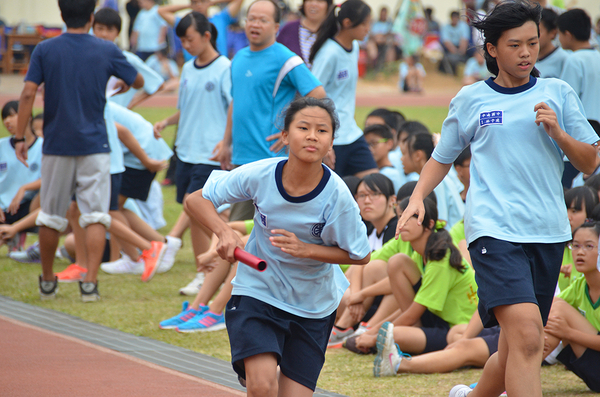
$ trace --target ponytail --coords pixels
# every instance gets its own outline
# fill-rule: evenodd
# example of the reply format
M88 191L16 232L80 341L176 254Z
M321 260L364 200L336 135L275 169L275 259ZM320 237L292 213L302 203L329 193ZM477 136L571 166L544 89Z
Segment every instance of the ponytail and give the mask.
M340 5L333 5L330 9L325 19L322 23L317 33L317 37L311 49L308 63L312 63L317 53L327 40L334 37L341 29L342 23L345 19L349 19L352 23L352 29L365 21L371 14L371 8L361 0L348 0Z
M175 31L176 35L180 38L185 36L187 31L190 26L194 26L195 30L203 36L207 31L211 34L210 42L214 49L217 50L216 41L218 34L216 27L210 22L208 20L205 15L195 11L192 11L183 17L176 27Z

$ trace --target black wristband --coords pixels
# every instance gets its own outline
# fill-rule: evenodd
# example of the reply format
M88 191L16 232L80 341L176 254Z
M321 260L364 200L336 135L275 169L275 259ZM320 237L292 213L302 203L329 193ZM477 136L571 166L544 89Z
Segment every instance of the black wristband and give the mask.
M13 138L13 142L17 143L18 142L25 142L26 139L24 138L26 137L18 138L13 137L12 140Z

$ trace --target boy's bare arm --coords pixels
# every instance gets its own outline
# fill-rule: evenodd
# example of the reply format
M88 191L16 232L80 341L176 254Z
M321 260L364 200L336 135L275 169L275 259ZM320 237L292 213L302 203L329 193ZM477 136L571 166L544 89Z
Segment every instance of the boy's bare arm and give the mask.
M138 73L135 80L134 81L131 86L136 89L139 89L143 88L144 84L144 79L141 73Z

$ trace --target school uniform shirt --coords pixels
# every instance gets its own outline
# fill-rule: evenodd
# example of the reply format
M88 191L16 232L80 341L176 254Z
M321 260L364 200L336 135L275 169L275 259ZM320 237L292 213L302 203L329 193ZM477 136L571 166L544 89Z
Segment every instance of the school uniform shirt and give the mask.
M582 275L575 267L571 249L569 247L565 246L562 263L562 266L571 264L571 273L570 277L566 277L564 273L560 273L558 281L558 287L560 291L566 290L573 281L582 276Z
M0 210L6 211L21 186L35 181L41 178L41 165L43 138L37 138L28 149L28 158L27 160L29 167L27 167L17 159L14 147L15 144L12 137L0 138Z
M244 48L238 52L232 61L231 68L233 104L232 129L232 164L240 165L267 158L274 157L278 155L269 149L273 142L265 140L268 136L280 132L283 123L279 120L281 112L294 98L297 93L304 97L321 84L309 70L302 59L282 44L277 42L261 51L251 51L249 47Z
M379 172L387 177L392 181L394 188L394 192L397 192L404 183L403 183L406 179L404 175L400 173L400 171L393 166L387 166L380 169L379 168Z
M596 330L600 331L600 299L593 303L589 294L589 289L585 277L580 277L571 283L569 287L558 295L558 297L564 300L574 308L578 310Z
M128 63L123 54L115 44L86 34L64 33L57 37L45 40L38 44L33 51L25 81L31 81L36 84L45 83L44 98L44 138L43 153L47 155L60 155L77 156L110 152L104 118L107 82L112 75L131 85L137 76L137 71Z
M386 225L380 234L371 223L367 223L367 233L370 247L372 251L374 251L382 248L383 244L394 238L398 219L395 215Z
M141 59L136 55L128 51L123 51L123 54L127 60L144 78L144 85L142 88L145 92L151 95L157 92L164 82L164 79ZM139 90L139 89L130 88L129 90L123 93L114 95L109 97L109 101L114 102L122 106L127 107L133 98Z
M231 91L231 76L230 71L231 61L224 56L219 56L209 64L202 66L197 66L194 59L184 64L180 81L178 102L177 107L180 111L176 141L177 155L181 161L192 164L220 165L220 163L209 160L215 147L223 138L226 125L228 108L232 100Z
M376 250L371 253L371 261L376 260L381 260L386 262L393 256L399 253L405 254L413 259L417 265L421 273L423 272L423 261L421 255L414 251L412 247L409 242L403 241L401 237L397 239L393 238L384 243L381 248Z
M478 305L477 288L474 271L463 258L463 265L465 269L462 273L449 265L450 254L448 253L445 258L439 261L429 261L424 265L421 286L415 296L414 302L422 305L452 326L469 322Z
M471 144L471 177L465 214L465 232L468 244L483 236L519 243L556 243L571 240L571 231L567 216L561 180L563 168L563 152L545 131L543 125L536 126L534 106L543 101L556 112L559 126L575 139L590 144L597 141L598 137L586 119L581 102L569 85L557 79L537 79L532 76L527 84L513 88L505 88L498 85L491 79L463 87L451 102L448 116L443 125L441 138L432 155L435 160L443 164L451 164L467 145Z
M464 220L461 220L453 225L449 231L449 233L453 242L456 247L458 247L460 242L461 241L466 239L465 235L464 226Z
M115 103L108 103L115 122L121 124L130 131L149 158L156 160L169 160L174 153L162 137L158 139L154 138L153 125L138 113L128 109ZM129 149L121 143L121 147L123 152L123 161L125 167L140 170L146 169L139 159L132 154Z
M600 53L591 47L590 49L583 49L575 51L568 55L565 61L560 78L568 83L575 91L581 100L587 119L595 120L600 122L600 95L597 94L600 92Z
M555 49L544 57L537 60L535 66L540 73L540 77L545 78L560 78L566 60L569 56L569 53L560 47L556 47Z
M358 67L359 45L358 41L353 41L353 45L350 51L333 39L328 39L319 50L314 58L311 70L317 79L321 81L329 98L334 102L340 123L333 145L347 145L353 143L363 135L362 131L355 121L355 111L356 89L358 77Z
M112 175L119 174L125 171L123 152L120 139L119 139L114 117L108 103L106 104L104 114L106 123L106 127L110 149L110 174Z
M137 51L148 52L154 52L162 49L166 47L166 39L161 43L159 43L160 32L162 27L167 27L168 25L158 13L158 5L154 5L150 10L141 9L137 15L134 22L133 31L138 33L138 36L136 46Z
M490 77L490 72L488 71L486 62L480 65L476 58L471 57L466 62L463 74L465 76L474 76L477 80L482 80Z
M448 174L434 189L437 201L438 219L446 221L445 229L450 230L452 226L463 219L465 210L465 206L460 196L460 190Z
M225 203L252 200L255 207L254 226L244 250L267 261L267 269L260 273L240 263L236 276L232 282L233 288L232 295L242 295L252 297L292 314L306 318L323 318L334 312L349 284L339 266L306 258L297 258L285 253L271 244L272 229L284 229L294 233L302 242L328 246L336 246L348 252L351 259L359 260L367 256L370 252L365 226L360 217L358 206L341 178L323 166L324 173L320 183L312 192L300 197L291 197L283 190L282 171L287 158L271 158L245 165L230 172L214 170L202 190L203 197L211 201L217 207Z
M156 54L149 56L145 63L145 64L162 77L165 81L171 78L171 74L176 79L179 75L179 68L176 62L172 59L160 60ZM165 62L166 64L166 70L165 67Z

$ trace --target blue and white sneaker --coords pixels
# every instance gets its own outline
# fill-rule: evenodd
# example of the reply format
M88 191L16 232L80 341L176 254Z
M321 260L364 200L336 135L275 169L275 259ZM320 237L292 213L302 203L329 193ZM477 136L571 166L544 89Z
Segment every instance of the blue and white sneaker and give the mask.
M223 314L217 314L210 311L207 311L204 313L196 316L190 320L181 325L176 328L177 331L182 333L201 332L207 332L220 330L225 329L225 320Z
M189 302L185 301L182 306L182 312L175 316L169 319L162 321L159 325L160 329L174 329L181 325L185 323L196 316L205 312L208 310L208 306L200 305L200 310L196 310L192 308L189 308Z
M376 343L377 349L377 354L374 362L373 373L375 377L390 376L395 376L402 360L406 359L410 360L410 355L403 353L395 342L393 333L394 325L389 322L385 322L379 329Z

